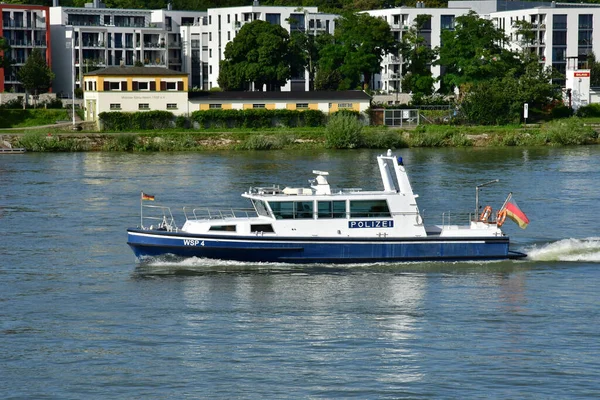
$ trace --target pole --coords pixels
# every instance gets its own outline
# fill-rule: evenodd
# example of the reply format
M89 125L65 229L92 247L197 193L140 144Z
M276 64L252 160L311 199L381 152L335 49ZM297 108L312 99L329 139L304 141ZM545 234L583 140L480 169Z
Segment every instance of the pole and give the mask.
M143 229L143 192L141 192L140 195L140 228Z
M75 58L74 37L74 30L71 37L72 62L72 118L73 130L75 130L75 71L76 73L75 64Z
M476 201L475 218L477 218L479 211L479 191L481 187L487 186L491 184L499 182L499 179L496 179L476 186Z

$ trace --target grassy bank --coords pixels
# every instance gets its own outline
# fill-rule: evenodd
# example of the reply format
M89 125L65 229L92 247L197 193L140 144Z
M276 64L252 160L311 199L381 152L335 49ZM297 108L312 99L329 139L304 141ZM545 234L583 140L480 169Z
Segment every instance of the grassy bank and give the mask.
M447 147L524 146L579 145L599 144L598 133L581 119L569 118L537 126L509 126L495 127L473 126L424 125L411 130L404 130L381 127L362 127L358 133L353 132L350 141L346 136L342 136L342 140L331 140L331 136L336 134L327 131L327 127L305 128L233 129L180 130L176 128L158 131L147 131L135 133L79 132L51 128L28 131L24 133L0 132L7 139L15 146L24 147L30 151L50 152L55 151L121 151L128 152L183 151L193 151L225 149L232 150L248 150L346 148L368 148Z
M5 109L0 111L0 128L11 128L30 127L55 124L58 121L69 120L69 115L66 109L28 109L24 110L12 109Z

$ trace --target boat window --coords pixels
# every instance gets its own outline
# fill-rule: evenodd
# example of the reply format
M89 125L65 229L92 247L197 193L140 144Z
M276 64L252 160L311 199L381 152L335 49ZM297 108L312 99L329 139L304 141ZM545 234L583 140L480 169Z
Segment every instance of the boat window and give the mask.
M257 224L255 225L251 225L251 232L274 232L273 228L271 224Z
M270 202L269 204L273 213L274 217L277 219L313 219L313 201L298 201L296 202Z
M224 231L235 232L236 230L236 225L214 225L210 227L209 231Z
M318 218L346 218L346 201L318 201Z
M260 200L252 200L255 209L258 215L261 216L269 217L270 215L265 202Z
M380 217L391 217L388 206L386 200L355 200L350 202L350 214L351 218L357 218Z

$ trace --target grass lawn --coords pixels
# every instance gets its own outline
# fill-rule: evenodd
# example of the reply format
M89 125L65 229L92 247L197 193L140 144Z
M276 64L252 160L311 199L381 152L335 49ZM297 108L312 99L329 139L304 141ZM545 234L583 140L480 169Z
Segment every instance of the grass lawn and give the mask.
M54 124L58 121L63 120L69 120L69 115L66 109L29 109L25 110L9 109L7 110L0 110L0 128L18 128Z

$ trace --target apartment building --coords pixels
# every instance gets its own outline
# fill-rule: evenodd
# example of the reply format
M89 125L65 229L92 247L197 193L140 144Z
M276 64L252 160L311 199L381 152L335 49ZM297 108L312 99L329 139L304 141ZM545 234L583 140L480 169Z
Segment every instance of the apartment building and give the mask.
M207 90L218 86L219 62L224 59L225 45L234 39L237 34L244 25L253 21L259 20L282 26L286 31L291 32L299 30L314 35L325 33L333 34L335 27L335 20L338 16L334 14L319 13L317 7L295 7L273 6L262 6L255 0L252 6L218 8L208 9L206 24L199 25L199 29L191 35L200 35L191 40L199 40L201 59L206 62L208 87L202 86L201 88ZM305 72L293 78L283 87L280 91L300 91L309 90L308 74Z
M123 65L128 66L141 65L167 68L177 71L182 71L182 44L180 34L180 26L193 20L197 12L189 11L121 9L109 9L100 0L95 0L84 7L67 7L55 6L50 9L50 28L52 33L56 63L53 70L56 75L56 84L55 91L70 94L74 74L75 85L79 88L84 74L100 68Z
M428 15L429 19L419 32L429 47L436 47L441 45L441 31L454 29L456 17L466 14L470 11L470 7L442 8L425 8L422 2L418 2L416 7L405 7L366 11L371 16L384 19L389 25L396 40L401 43L403 36L414 24L418 15ZM387 93L398 93L403 91L401 83L404 72L403 67L404 61L400 54L389 54L384 57L381 67L381 72L373 77L370 87L375 90L380 90ZM432 66L431 69L434 77L440 76L441 66Z
M11 47L10 53L3 56L13 59L14 63L9 72L0 67L0 93L7 92L24 92L23 88L17 77L18 71L25 63L34 48L39 48L48 65L52 66L52 55L49 19L49 7L33 5L17 5L0 3L0 12L2 16L2 23L0 27L0 37L4 38Z

